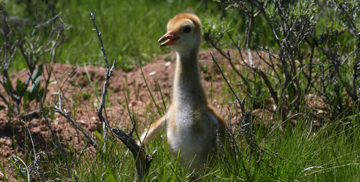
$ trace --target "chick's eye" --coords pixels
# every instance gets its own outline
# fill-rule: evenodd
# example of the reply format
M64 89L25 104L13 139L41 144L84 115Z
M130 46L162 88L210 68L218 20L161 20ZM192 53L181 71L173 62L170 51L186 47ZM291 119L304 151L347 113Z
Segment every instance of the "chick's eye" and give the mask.
M191 32L191 28L187 26L183 29L184 34L185 33L190 33Z

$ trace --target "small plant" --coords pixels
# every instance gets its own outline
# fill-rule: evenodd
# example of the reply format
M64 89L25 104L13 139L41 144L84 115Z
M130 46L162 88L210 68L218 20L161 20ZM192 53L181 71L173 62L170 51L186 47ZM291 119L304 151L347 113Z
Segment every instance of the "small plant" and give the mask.
M87 100L91 97L90 92L84 92L86 93L82 93L83 100Z
M33 22L32 27L24 27L22 28L31 30L31 33L27 35L23 35L21 31L20 32L9 24L5 10L1 9L0 13L0 17L2 25L2 30L4 43L1 45L0 52L1 57L0 66L1 75L2 79L0 83L5 90L7 95L0 94L0 97L14 116L18 116L20 113L20 105L22 104L22 100L24 97L24 108L30 102L34 100L38 101L37 92L33 85L29 92L27 89L31 82L31 75L33 75L33 79L35 79L35 84L39 84L44 73L45 86L40 92L45 93L50 77L52 69L53 69L51 65L57 56L56 52L58 47L66 41L64 32L65 28L65 25L61 19L61 14L56 15L47 23L51 23L53 27L50 32L46 32L48 28L42 19L38 19ZM12 85L12 82L9 73L9 69L12 64L20 64L20 62L12 63L17 50L21 51L22 60L27 66L29 70L29 74L24 82L17 80L15 89ZM46 74L43 70L44 66L46 69ZM2 2L0 6L4 6L4 2ZM43 64L38 64L41 60ZM43 94L43 99L45 99L45 94Z
M34 100L36 100L36 102L39 102L38 91L36 88L39 88L40 95L44 95L44 88L41 88L40 86L40 82L42 78L43 69L43 65L41 63L35 70L32 76L32 80L34 80L35 81L29 91L26 91L24 98L24 109L28 107L29 103L33 101ZM23 86L25 83L21 82L18 78L17 82L17 86L16 86L18 93L21 93L22 89L24 89Z

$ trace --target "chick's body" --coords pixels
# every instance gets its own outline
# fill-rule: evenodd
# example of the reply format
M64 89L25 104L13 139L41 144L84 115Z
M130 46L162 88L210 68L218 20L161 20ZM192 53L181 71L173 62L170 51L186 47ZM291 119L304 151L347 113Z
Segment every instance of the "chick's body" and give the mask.
M215 152L219 146L219 142L225 143L224 132L225 134L225 126L222 118L215 113L213 108L208 103L202 86L200 80L200 76L197 58L201 40L202 33L201 28L201 23L199 19L196 15L189 13L180 13L170 20L167 25L167 33L159 39L159 42L163 42L160 47L166 46L170 47L176 51L176 66L173 87L173 92L171 104L166 115L155 122L151 125L148 131L144 132L140 139L142 142L146 143L158 133L162 127L166 126L167 130L168 146L176 157L180 151L179 159L181 164L188 166L192 169L201 170L206 164L210 153Z

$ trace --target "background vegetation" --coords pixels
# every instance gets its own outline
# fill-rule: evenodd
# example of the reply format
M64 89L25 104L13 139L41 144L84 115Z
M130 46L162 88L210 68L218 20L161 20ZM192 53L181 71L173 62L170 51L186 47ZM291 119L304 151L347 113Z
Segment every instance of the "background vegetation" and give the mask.
M227 75L230 80L238 85L232 85L237 95L246 98L245 106L248 114L234 106L229 114L228 118L234 118L235 113L243 113L235 120L238 125L233 140L236 144L237 159L233 161L222 160L203 177L207 181L240 181L360 181L360 129L359 124L360 60L359 56L360 40L360 6L358 0L338 1L332 0L300 1L258 1L222 0L218 2L206 1L113 1L109 2L95 1L18 1L2 1L2 13L15 19L7 20L13 29L12 34L21 46L30 47L30 42L34 44L27 55L40 54L36 50L44 50L46 42L37 41L36 36L60 35L64 43L56 44L56 37L47 41L55 53L42 51L44 56L49 55L53 59L48 61L66 63L75 65L88 64L104 65L103 57L88 13L97 10L97 24L100 28L108 60L118 59L117 67L129 72L135 65L145 64L156 56L170 50L157 48L157 38L163 34L168 19L179 12L191 9L203 20L204 39L203 48L213 48L223 53L224 57L233 68ZM104 136L98 135L98 143L106 148L95 153L71 151L66 160L61 156L44 156L43 160L48 162L40 165L46 179L66 179L70 172L73 180L86 181L127 181L137 179L133 159L125 147L114 140L106 140ZM183 181L190 172L178 165L175 158L170 157L166 144L166 138L159 137L146 148L148 152L158 146L158 151L145 181ZM2 79L7 77L3 70L8 66L13 73L26 67L35 72L35 64L42 62L39 56L32 64L24 60L24 51L19 48L10 53L2 52L2 57L9 58L14 55L11 65L2 65ZM61 20L56 25L65 31L54 33L50 27L34 31L32 27L55 16L60 12ZM313 96L320 98L327 112L307 106L307 100ZM6 92L16 100L20 96L31 97L25 93L20 94L25 84L19 83L17 88ZM27 180L25 167L14 162L17 173L12 175L19 179ZM39 153L35 152L22 158L28 165L39 159ZM253 110L267 110L270 114L267 118L254 114ZM6 35L0 37L5 49L11 50L13 44L7 45ZM38 173L31 173L33 180L44 180ZM227 53L228 47L238 50L234 56ZM2 84L5 89L11 90L6 80L2 80ZM228 97L225 101L233 102L236 97ZM6 31L4 20L0 27ZM255 63L260 63L266 67L259 66ZM3 173L5 166L1 165ZM241 69L235 65L241 65Z
M94 33L92 23L89 19L89 13L97 9L99 24L103 30L102 35L105 47L109 58L119 60L117 67L126 70L132 69L133 65L139 65L144 64L149 61L155 56L171 50L158 48L157 38L162 32L166 31L166 26L168 19L179 12L188 11L196 12L202 17L209 16L221 12L221 5L206 1L163 1L159 0L151 1L142 0L136 1L128 1L102 2L94 0L86 1L60 1L49 1L54 7L54 13L62 12L63 19L66 24L73 27L65 33L70 38L63 46L62 51L67 53L60 56L57 61L62 63L73 64L79 64L86 63L99 65L103 65L102 57L102 53L98 48L98 41L95 39L91 39ZM26 1L19 1L21 3L16 3L17 1L9 1L5 6L6 11L9 15L23 18L34 19L32 3L27 4ZM13 66L13 69L20 70L26 65ZM22 32L21 37L31 33L30 31ZM35 2L39 5L43 2ZM86 45L86 49L82 49Z

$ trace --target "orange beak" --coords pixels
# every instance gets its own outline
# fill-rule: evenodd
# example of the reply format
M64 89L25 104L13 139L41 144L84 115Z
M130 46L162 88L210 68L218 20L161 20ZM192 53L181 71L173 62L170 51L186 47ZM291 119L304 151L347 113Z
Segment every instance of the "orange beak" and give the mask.
M158 40L159 44L161 42L163 42L160 46L159 47L167 46L169 45L173 45L177 42L175 41L181 38L180 37L175 35L172 31L169 31ZM163 41L165 41L164 43Z

